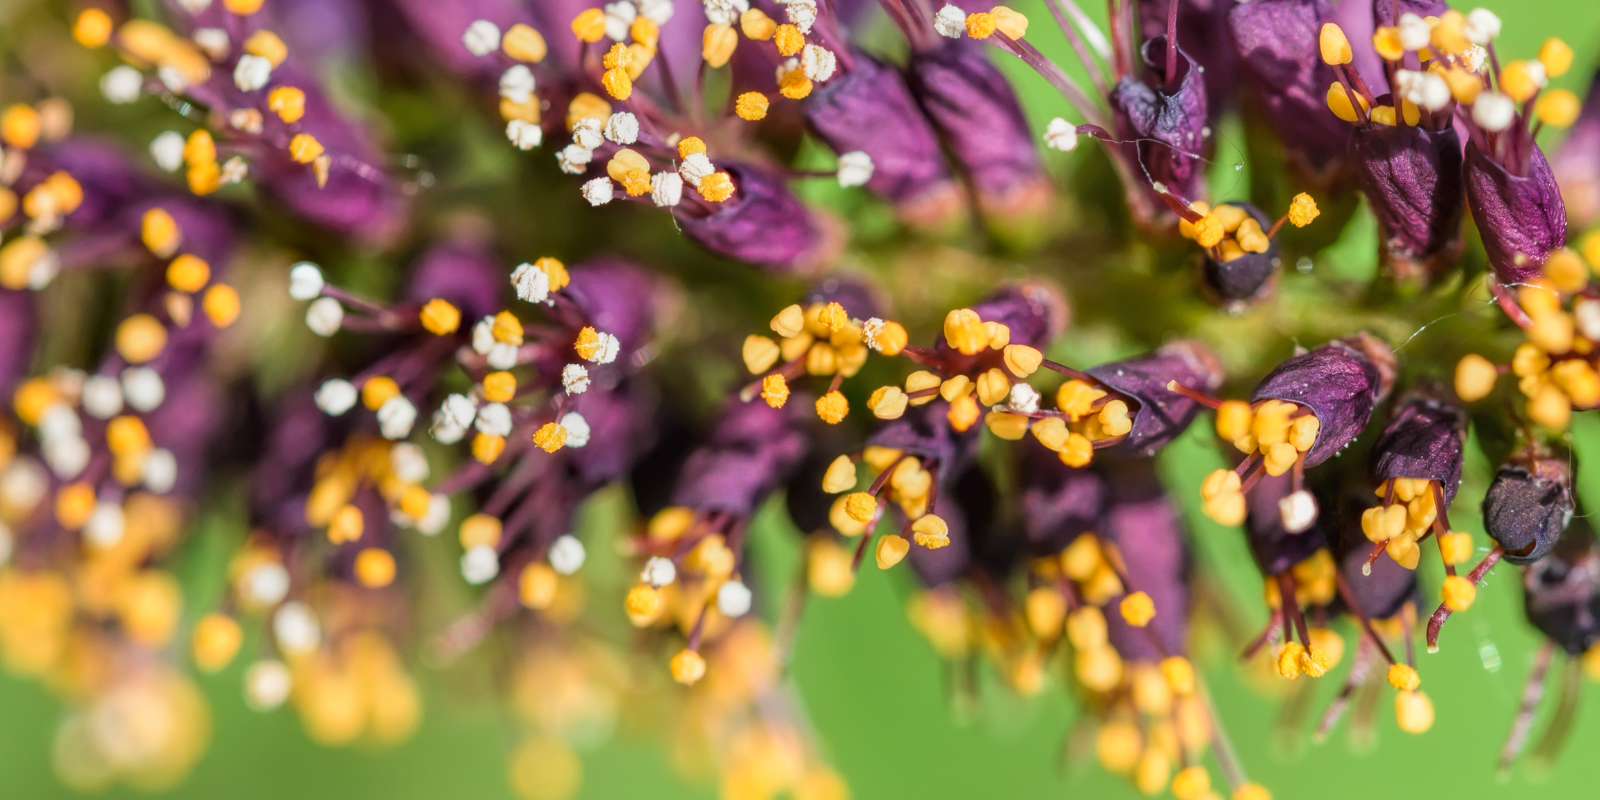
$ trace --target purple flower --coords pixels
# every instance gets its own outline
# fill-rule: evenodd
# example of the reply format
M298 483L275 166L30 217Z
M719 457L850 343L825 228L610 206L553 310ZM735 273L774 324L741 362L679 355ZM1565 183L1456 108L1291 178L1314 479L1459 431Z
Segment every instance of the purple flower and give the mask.
M1578 522L1564 535L1547 557L1530 565L1523 573L1525 612L1530 622L1542 633L1574 657L1584 654L1600 637L1600 553L1596 547L1594 533L1585 522Z
M528 8L514 0L453 0L446 2L431 0L388 0L414 33L428 47L433 59L454 73L482 80L496 79L505 66L497 60L476 55L467 49L463 37L469 26L477 20L486 20L494 24L503 32L518 23L530 25L546 36L547 44L553 48L574 40L568 27L572 17L561 20L552 20L548 28L538 26Z
M655 324L657 292L656 278L637 265L617 259L602 259L577 265L568 270L572 280L564 292L578 312L578 316L568 315L565 303L558 303L551 313L573 330L587 325L617 337L619 341L618 363L631 361L631 355L646 344Z
M1448 5L1442 0L1371 0L1371 23L1376 27L1393 27L1404 14L1411 13L1423 18L1440 16L1448 10ZM1358 2L1348 0L1340 6L1359 6Z
M1169 343L1153 353L1088 369L1087 374L1129 400L1132 427L1118 447L1143 456L1152 456L1186 429L1200 409L1200 404L1186 395L1167 389L1169 383L1208 393L1220 387L1224 376L1220 363L1212 352L1199 342L1185 340Z
M705 511L719 511L742 517L749 517L765 497L782 485L799 466L808 448L804 427L806 404L791 401L784 409L774 409L761 402L740 402L736 399L726 408L704 444L688 457L681 470L672 503Z
M1365 430L1376 404L1386 397L1393 383L1396 366L1392 352L1387 345L1369 334L1361 333L1346 339L1337 340L1281 363L1258 384L1250 399L1253 403L1273 399L1301 405L1310 410L1320 423L1320 430L1312 447L1305 453L1305 467L1314 467L1334 456Z
M1453 267L1460 248L1460 232L1463 202L1461 143L1449 119L1438 120L1443 127L1437 131L1410 125L1357 124L1350 143L1351 162L1363 192L1380 224L1381 255L1392 273L1402 279L1424 278Z
M907 84L929 118L941 132L950 151L972 185L982 211L1002 220L1041 210L1051 197L1051 190L1026 119L1009 82L989 60L982 48L958 41L949 41L937 47L913 52L906 70Z
M1555 545L1573 518L1575 507L1570 469L1563 458L1536 455L1521 462L1514 461L1502 466L1496 475L1482 503L1482 512L1486 530L1504 552L1504 560L1514 564L1531 564L1544 557Z
M1481 151L1477 138L1467 144L1465 153L1467 198L1482 239L1494 277L1503 285L1511 285L1538 277L1542 265L1550 252L1563 246L1566 239L1566 213L1557 181L1541 150L1528 141L1531 149L1525 169L1518 175Z
M447 300L458 309L467 325L502 308L501 298L505 286L504 269L492 255L479 243L467 241L438 244L425 252L418 260L404 293L405 301L419 305L435 298Z
M774 272L805 271L820 262L828 248L822 228L778 176L747 164L729 163L722 166L731 176L737 191L731 199L715 205L704 216L685 212L676 216L686 236L717 255L759 266Z
M1299 164L1313 174L1325 176L1336 168L1347 147L1350 129L1328 110L1325 100L1326 88L1337 80L1332 69L1321 60L1317 37L1322 23L1332 21L1333 10L1327 0L1258 0L1236 4L1228 14L1243 73L1262 105L1265 117Z
M1266 298L1274 289L1281 264L1276 236L1269 237L1267 249L1260 253L1242 251L1230 260L1216 260L1209 251L1205 254L1201 269L1202 288L1216 301L1228 307L1242 307ZM1250 203L1237 202L1228 204L1242 209L1253 218L1264 231L1272 228L1274 221L1259 208Z
M1207 122L1207 100L1205 87L1196 64L1183 49L1176 53L1176 75L1165 75L1167 39L1163 36L1145 42L1140 51L1145 67L1143 78L1125 74L1111 90L1108 99L1114 116L1116 133L1129 161L1140 165L1148 180L1164 184L1171 190L1186 197L1197 197L1203 194L1205 171L1202 153L1206 144Z
M802 105L809 128L837 153L864 152L871 157L875 170L866 187L893 203L903 217L914 224L930 226L948 222L963 206L963 195L947 169L940 141L908 90L899 72L861 52L849 53L850 67L817 87Z
M1583 101L1579 118L1569 129L1566 137L1554 156L1554 169L1570 221L1579 228L1587 228L1600 218L1600 72L1597 72Z
M1459 408L1441 399L1432 391L1419 391L1405 397L1375 444L1372 455L1372 477L1380 482L1396 479L1428 480L1438 484L1447 506L1453 501L1459 485L1463 459L1463 445L1467 422L1466 414Z
M1077 469L1065 466L1056 454L1042 447L1030 446L1024 461L1020 514L1023 530L1030 547L1037 553L1051 554L1059 552L1081 535L1097 529L1107 502L1108 490L1105 480L1099 473L1088 469Z

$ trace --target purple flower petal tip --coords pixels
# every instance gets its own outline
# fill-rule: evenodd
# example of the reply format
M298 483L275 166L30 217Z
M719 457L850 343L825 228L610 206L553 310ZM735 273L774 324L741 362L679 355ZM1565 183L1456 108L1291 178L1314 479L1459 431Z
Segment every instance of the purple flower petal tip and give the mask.
M1463 447L1467 418L1463 410L1430 392L1417 392L1403 399L1373 448L1371 476L1379 482L1397 478L1430 480L1440 483L1447 506L1454 498L1459 485L1463 459Z
M1251 402L1275 399L1308 407L1320 422L1320 430L1313 446L1305 455L1305 467L1314 467L1328 460L1357 438L1367 425L1374 409L1388 394L1393 384L1396 366L1392 351L1385 343L1368 334L1362 333L1346 339L1337 340L1283 362L1263 379L1252 394Z
M1500 284L1509 285L1535 278L1549 253L1565 245L1567 227L1566 210L1555 176L1541 150L1536 146L1532 149L1526 175L1516 175L1483 153L1474 142L1468 142L1465 153L1465 175L1468 204L1481 235L1491 268Z

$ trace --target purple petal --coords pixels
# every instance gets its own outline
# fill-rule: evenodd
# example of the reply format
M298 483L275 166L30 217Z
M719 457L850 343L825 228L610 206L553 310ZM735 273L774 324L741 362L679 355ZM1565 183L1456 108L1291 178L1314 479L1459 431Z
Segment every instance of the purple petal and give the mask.
M1340 571L1354 599L1357 610L1370 619L1387 619L1400 612L1406 602L1418 599L1416 571L1406 569L1384 552L1371 564L1370 573L1364 574L1363 569L1374 545L1366 536L1361 527L1361 516L1364 511L1377 505L1378 499L1364 481L1343 488L1337 508L1324 508L1324 526L1326 530L1337 531L1340 538L1338 544Z
M1239 65L1227 23L1228 9L1234 4L1225 0L1179 0L1178 20L1179 42L1183 52L1191 56L1203 69L1203 77L1210 115L1216 116L1234 101ZM1141 38L1146 40L1166 36L1170 0L1139 0L1138 8Z
M833 276L816 281L806 295L804 301L806 305L821 303L838 302L853 319L868 319L883 315L886 309L881 292L877 286L861 278L852 276Z
M784 409L772 409L762 402L730 402L706 443L689 456L682 468L673 497L673 503L705 511L721 511L742 517L749 517L765 497L782 485L804 458L808 445L802 425L803 403L792 399Z
M1245 526L1248 544L1260 570L1264 575L1271 576L1285 572L1327 544L1322 528L1328 520L1321 518L1308 529L1299 533L1290 533L1283 527L1279 501L1292 492L1292 477L1290 472L1276 477L1264 474L1247 495L1248 513Z
M1244 75L1262 104L1265 118L1288 148L1314 172L1324 172L1344 155L1351 127L1336 118L1327 108L1325 100L1326 88L1337 79L1332 69L1321 61L1317 35L1323 22L1331 21L1332 8L1326 0L1258 0L1233 6L1228 17Z
M1334 341L1282 363L1263 379L1252 394L1251 402L1275 399L1307 406L1320 422L1320 429L1314 445L1305 455L1305 467L1314 467L1334 456L1357 437L1365 428L1377 403L1386 397L1392 385L1395 367L1392 351L1380 340L1365 333Z
M713 253L780 273L802 270L813 265L825 248L824 235L810 213L789 190L781 178L766 171L746 164L729 163L722 165L731 176L737 191L731 199L719 204L706 216L678 214L678 223L689 238Z
M645 346L655 325L657 289L655 277L633 263L617 259L603 259L572 266L569 270L570 283L564 291L583 315L582 325L591 325L599 331L616 336L619 341L619 360Z
M1554 155L1554 169L1570 220L1578 228L1587 228L1600 218L1600 72L1597 72L1584 99L1579 119L1568 130L1566 137Z
M1397 126L1372 124L1356 126L1351 141L1350 158L1363 192L1378 219L1385 261L1397 275L1436 273L1453 266L1459 247L1464 197L1462 183L1462 160L1460 140L1453 126L1434 131L1407 125Z
M1474 141L1466 145L1466 185L1468 202L1477 225L1494 275L1505 286L1539 277L1541 267L1550 251L1564 246L1566 237L1566 211L1555 177L1541 150L1534 145L1526 176L1514 175L1481 152Z
M9 402L16 387L27 373L32 362L36 320L32 292L0 289L0 397Z
M1572 520L1575 508L1570 470L1563 459L1547 457L1533 459L1531 464L1510 463L1500 467L1482 503L1482 512L1486 532L1505 550L1504 561L1521 565L1534 563L1550 552Z
M922 460L926 469L938 468L941 483L953 479L970 464L976 450L978 427L974 428L963 434L953 430L947 420L949 405L940 399L923 406L910 408L901 418L886 424L867 437L866 445L897 449Z
M405 300L415 303L424 303L435 298L447 299L461 311L464 327L469 327L478 319L495 313L502 308L501 296L507 283L505 270L491 253L478 243L463 241L436 245L425 252L418 260L405 291Z
M1372 477L1380 482L1396 478L1421 479L1440 482L1447 506L1452 502L1459 486L1467 419L1462 409L1429 393L1418 392L1404 399L1374 446L1372 457Z
M1117 613L1106 613L1109 640L1125 661L1158 661L1168 655L1182 655L1186 650L1190 604L1188 580L1191 560L1178 511L1156 480L1153 463L1145 460L1121 464L1107 479L1113 491L1102 522L1102 532L1124 557L1130 591L1144 591L1151 597L1157 614L1144 629L1133 628Z
M1117 447L1148 457L1153 455L1187 428L1200 409L1199 404L1190 398L1167 389L1167 383L1174 381L1183 386L1206 393L1215 392L1221 385L1224 376L1220 363L1214 354L1201 343L1187 340L1170 343L1153 353L1092 368L1085 371L1099 382L1134 401L1132 429Z
M1145 68L1145 79L1125 75L1112 89L1108 98L1115 120L1116 135L1126 143L1119 145L1129 161L1143 167L1143 173L1149 181L1162 183L1183 197L1198 197L1203 194L1205 171L1204 155L1208 119L1205 86L1195 63L1186 52L1179 50L1177 84L1173 89L1164 74L1166 39L1162 37L1146 41L1141 50Z
M1024 533L1033 551L1046 554L1059 552L1083 533L1096 530L1107 502L1108 492L1104 478L1094 471L1067 467L1056 454L1040 446L1029 446L1023 468L1020 515Z
M1600 572L1600 554L1596 548L1594 531L1581 519L1571 527L1548 557L1529 566L1523 573L1525 612L1534 627L1574 657L1582 656L1600 637L1600 587L1594 579Z

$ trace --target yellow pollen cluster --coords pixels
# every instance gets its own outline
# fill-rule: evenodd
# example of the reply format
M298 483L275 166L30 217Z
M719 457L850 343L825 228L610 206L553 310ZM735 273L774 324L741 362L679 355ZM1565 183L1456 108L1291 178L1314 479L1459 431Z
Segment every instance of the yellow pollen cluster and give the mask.
M774 369L781 359L782 365L762 378L762 396L772 407L781 407L788 397L788 379L802 370L809 375L842 379L854 376L866 363L870 344L862 321L851 318L846 309L835 303L812 303L803 308L797 303L786 307L773 317L769 326L779 339L753 334L747 337L742 347L742 356L749 373L760 375ZM818 415L832 425L848 415L848 401L835 389L816 401ZM892 323L884 323L881 329L874 328L875 342L898 353L904 346L904 329ZM897 405L902 412L906 399L903 392L897 401L885 388L875 394L868 407L878 414L889 414Z
M1376 544L1385 544L1387 553L1395 562L1408 569L1416 569L1420 554L1417 542L1434 527L1438 516L1436 484L1428 479L1394 479L1386 482L1375 490L1379 497L1392 497L1393 502L1367 509L1361 517L1362 530L1368 540ZM1470 555L1471 545L1470 534L1440 531L1441 552L1450 564L1459 563L1448 558L1462 555L1458 552L1464 547Z

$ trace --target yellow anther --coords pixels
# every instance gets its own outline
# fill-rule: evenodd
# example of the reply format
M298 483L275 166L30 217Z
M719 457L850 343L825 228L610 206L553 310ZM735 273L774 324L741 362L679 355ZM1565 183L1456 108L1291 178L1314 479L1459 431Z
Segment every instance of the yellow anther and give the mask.
M716 172L703 178L698 190L702 197L711 202L723 202L729 199L734 194L735 188L730 175L725 172Z
M501 311L494 316L491 328L491 332L494 339L501 343L516 345L522 345L524 338L524 328L519 319L509 311Z
M1219 524L1227 526L1234 526L1244 523L1248 510L1245 498L1242 493L1234 492L1222 494L1204 501L1202 507L1202 511L1206 516Z
M1463 563L1471 557L1473 550L1472 534L1463 532L1449 532L1440 536L1439 543L1441 558L1446 564L1454 565Z
M559 586L559 577L549 564L540 561L527 564L518 577L518 599L524 607L537 610L548 609L554 602Z
M827 393L815 401L815 409L820 419L829 424L836 424L843 420L848 414L849 409L848 402L842 393L836 390Z
M706 674L706 663L704 659L698 652L686 648L677 653L670 661L670 670L676 682L686 685L691 685L697 682Z
M1433 49L1441 53L1456 55L1464 54L1473 44L1465 33L1466 17L1461 12L1451 9L1442 14L1431 30L1430 40Z
M305 95L302 89L291 86L278 86L269 92L267 100L269 109L278 115L281 120L286 123L294 123L303 118L305 111Z
M627 67L631 63L632 53L622 43L615 43L602 58L602 65L605 69L609 70Z
M759 121L765 118L768 112L769 102L764 93L751 91L740 94L735 102L735 114L746 121Z
M1371 109L1369 117L1373 123L1382 125L1393 126L1397 125L1397 118L1395 110L1392 106L1384 105L1379 105Z
M36 109L25 104L13 104L0 113L0 142L23 150L33 147L39 139L42 127L41 117Z
M1552 37L1545 40L1541 45L1538 55L1538 59L1543 66L1547 77L1554 78L1562 76L1569 70L1573 61L1573 51L1562 39Z
M1303 662L1302 657L1306 655L1306 650L1299 642L1291 641L1286 643L1280 648L1276 664L1279 675L1285 678L1292 679L1298 678L1303 672Z
M628 100L632 93L632 80L625 68L617 68L608 70L603 74L601 82L603 89L613 98L620 101Z
M484 377L482 382L484 398L490 402L501 403L508 403L515 395L518 383L514 375L505 371L498 371L489 374Z
M1046 417L1046 418L1034 421L1031 426L1031 430L1040 443L1052 451L1059 452L1065 447L1069 432L1064 421L1058 417Z
M978 422L982 412L976 401L969 395L963 395L950 402L950 406L947 412L947 420L953 429L959 432L965 432Z
M1291 424L1287 442L1300 452L1309 451L1314 445L1320 430L1320 421L1315 415L1307 415L1293 419Z
M146 210L141 220L141 242L157 257L170 257L176 250L181 241L181 232L174 218L164 209L157 207Z
M138 417L124 415L116 417L109 421L106 432L108 447L113 454L119 457L130 457L148 452L153 446L147 427Z
M1142 747L1141 735L1137 726L1129 721L1114 721L1101 726L1095 737L1096 758L1103 768L1114 774L1124 775L1132 772L1138 762Z
M1499 89L1519 105L1528 101L1540 90L1541 84L1531 69L1528 62L1521 60L1514 60L1504 65L1499 73Z
M888 385L877 388L869 397L866 404L869 410L879 419L889 420L897 419L903 415L908 405L908 399L904 391L896 386Z
M986 39L994 33L997 27L997 21L992 14L981 12L970 14L966 17L965 24L968 35L975 39Z
M1114 689L1121 681L1123 673L1123 665L1120 657L1110 645L1102 645L1095 648L1079 651L1074 660L1074 673L1083 685L1092 691L1105 692Z
M764 401L772 408L781 408L785 405L790 393L786 380L782 374L772 374L763 378L761 396Z
M850 323L850 317L842 305L836 302L830 302L818 312L818 319L821 325L830 333L838 332L846 328Z
M173 289L183 292L192 293L197 292L209 282L210 276L209 264L198 257L188 253L177 256L169 263L166 273L167 282Z
M1207 248L1214 247L1222 241L1226 234L1225 226L1215 214L1208 214L1200 220L1194 223L1195 233L1195 241L1202 247Z
M1161 749L1152 746L1142 753L1134 770L1133 781L1135 789L1146 795L1156 795L1166 788L1171 768L1171 757Z
M1377 28L1372 37L1374 48L1379 56L1386 61L1400 61L1406 52L1400 36L1398 28L1385 26Z
M1386 507L1376 506L1363 511L1361 522L1363 532L1371 542L1382 542L1400 536L1405 529L1406 509L1403 505L1397 504Z
M1270 445L1287 442L1290 426L1290 419L1296 408L1295 404L1274 400L1267 400L1257 408L1251 431L1259 446L1264 450Z
M1324 63L1333 66L1348 64L1353 60L1352 48L1342 29L1337 24L1329 22L1322 25L1319 32L1319 49L1321 57Z
M1216 412L1215 428L1219 437L1231 442L1249 434L1253 419L1253 413L1249 404L1238 400L1230 400L1222 403Z
M1529 399L1525 408L1528 418L1537 424L1553 431L1565 431L1569 425L1572 411L1571 399L1557 387L1547 384L1535 391Z
M1011 389L1011 381L999 368L992 368L979 375L975 383L975 387L979 403L985 406L992 406L1006 399Z
M1028 345L1014 344L1007 344L1003 351L1003 360L1008 370L1018 378L1026 378L1035 372L1043 362L1043 354L1038 350Z
M1201 492L1202 498L1208 500L1219 496L1240 493L1241 480L1238 474L1232 470L1219 468L1210 473L1202 483Z
M1231 800L1272 800L1272 794L1263 786L1253 782L1246 782L1238 787L1231 796Z
M1465 402L1474 402L1488 396L1493 391L1494 385L1498 378L1498 370L1492 362L1478 354L1468 354L1459 361L1455 371L1454 384L1457 395Z
M798 54L805 45L805 38L797 26L790 24L782 24L777 27L773 40L781 55L788 57Z
M1132 422L1127 405L1123 400L1111 400L1103 407L1097 418L1103 432L1109 437L1123 436L1131 430Z
M853 488L857 481L857 477L855 464L847 455L841 455L831 462L823 477L821 485L824 491L831 494L837 494Z
M1075 421L1092 413L1094 403L1106 396L1106 392L1080 380L1074 379L1066 381L1058 390L1056 398L1058 409Z
M1565 128L1575 123L1581 110L1580 102L1575 94L1565 89L1554 89L1545 92L1538 97L1533 106L1533 114L1543 124L1558 128Z
M381 548L369 547L361 550L357 555L354 562L354 574L361 585L368 588L380 588L390 585L393 581L397 572L395 559L390 552Z
M738 41L737 35L731 26L723 24L709 24L704 30L702 40L702 57L707 67L715 69L726 65L735 51Z
M608 101L598 95L586 91L575 96L569 104L565 121L569 133L577 126L578 122L584 119L593 119L603 123L611 117L612 107Z
M398 505L402 512L414 520L419 520L428 515L432 502L432 494L420 486L409 486L401 494Z
M786 99L799 100L806 98L814 90L813 82L806 76L802 70L797 69L790 71L784 75L780 82L780 92Z
M503 525L500 519L488 514L478 513L470 516L462 522L458 532L458 540L464 550L480 546L494 548L500 544L503 532Z
M233 618L223 614L213 612L205 615L197 622L191 640L191 653L196 666L203 672L214 673L226 667L234 658L242 643L242 633L239 625Z
M1288 214L1289 222L1298 228L1306 227L1321 214L1315 201L1309 194L1303 192L1298 194L1292 199Z
M1415 691L1420 685L1420 677L1414 668L1406 664L1397 663L1390 666L1387 673L1387 679L1391 686L1403 692Z
M1072 431L1067 436L1059 451L1059 458L1065 465L1075 468L1081 468L1092 462L1094 449L1093 444L1086 436Z
M275 68L282 64L287 58L288 50L282 39L270 30L259 29L246 38L241 47L244 52L266 59Z
M1437 70L1437 74L1442 75L1450 89L1453 98L1460 104L1469 105L1473 103L1483 89L1482 78L1478 75L1458 67L1454 68Z
M605 35L605 16L603 10L596 8L592 8L583 11L576 15L572 21L570 28L574 35L581 41L592 44L601 40Z
M1265 253L1270 247L1271 241L1254 218L1245 218L1235 232L1235 240L1242 251L1253 253Z
M756 41L767 41L773 38L777 32L778 25L774 20L758 8L751 8L740 15L740 26L745 36Z
M1013 441L1020 440L1026 435L1029 427L1029 419L1023 415L992 411L986 415L985 422L991 433L1000 438Z
M546 452L553 453L562 448L566 444L567 432L563 426L553 422L542 425L533 435L534 444Z
M461 316L460 311L453 305L447 301L440 298L434 298L427 302L419 312L420 323L428 332L441 336L453 333L459 328Z
M625 610L633 624L639 628L652 623L663 608L664 600L660 590L645 584L641 584L631 587L625 598Z
M1322 677L1328 669L1332 667L1334 662L1328 654L1314 644L1301 655L1301 666L1305 674L1313 678Z
M958 398L966 396L972 392L974 387L972 381L963 375L957 375L943 382L940 386L940 396L948 402L953 402Z
M1028 18L1023 14L1005 6L996 6L988 12L993 16L997 29L1008 37L1014 40L1021 40L1025 38L1029 22Z
M1416 734L1424 733L1432 726L1434 719L1434 710L1431 702L1425 694L1419 691L1404 691L1397 693L1395 700L1396 716L1399 727L1406 732Z
M242 303L237 291L232 286L225 284L216 284L209 287L202 296L202 310L216 328L225 328L231 326L238 318L242 309Z
M905 390L908 395L913 393L934 390L935 392L922 397L912 399L909 404L916 406L924 405L933 401L937 396L936 390L940 387L942 383L937 375L924 370L919 370L907 376L905 384Z
M1211 783L1209 774L1203 766L1196 765L1180 770L1172 780L1170 788L1177 800L1202 800L1210 795Z
M108 41L112 32L113 22L109 15L103 10L98 8L88 8L81 12L75 20L72 33L75 40L84 47L95 48L102 46Z
M742 357L747 370L753 374L762 373L771 368L780 355L780 350L777 344L768 337L752 334L745 338L742 349Z
M917 545L930 549L938 549L949 545L948 526L942 518L933 514L925 514L912 523L913 540Z
M130 364L143 364L153 359L163 351L167 342L167 330L153 315L141 313L128 317L118 325L115 336L116 347L119 354Z
M219 189L221 184L221 172L220 167L215 161L192 164L188 167L185 174L187 185L192 193L201 196L207 195Z
M545 39L537 30L523 23L517 23L509 28L502 37L502 51L515 60L532 63L540 63L546 56L548 51Z
M957 309L948 313L943 324L943 333L948 345L965 355L975 355L989 346L991 337L978 315L970 309Z
M1153 619L1157 612L1153 601L1147 593L1140 591L1126 596L1119 605L1119 611L1123 619L1131 626L1143 628Z
M909 552L910 544L905 538L895 534L886 534L878 538L875 550L875 560L878 567L884 570L890 569L901 561Z
M223 4L226 9L231 12L239 15L246 16L256 13L264 5L264 0L224 0Z
M316 138L306 133L298 133L291 139L288 150L291 157L296 163L308 164L314 161L324 153L324 148Z
M1195 692L1197 684L1195 671L1192 664L1188 659L1181 656L1171 656L1162 660L1159 665L1162 674L1172 691L1179 696L1188 696Z
M1555 289L1564 294L1575 294L1588 286L1590 275L1588 267L1576 251L1563 247L1551 252L1542 267L1543 275Z
M497 434L480 431L475 436L471 445L471 452L475 460L483 464L493 464L504 451L506 444L505 437Z
M824 537L813 537L808 544L807 557L807 582L812 590L825 597L839 597L849 592L854 582L854 573L852 567L852 554L830 538Z
M364 516L360 509L353 505L346 504L337 510L328 526L326 534L330 542L334 544L340 544L359 540L364 532Z
M1476 586L1466 577L1457 575L1446 577L1441 587L1441 597L1444 605L1452 611L1463 611L1470 608L1476 597Z
M375 376L364 381L361 387L361 399L363 404L367 409L375 411L380 408L387 402L400 394L400 388L398 384L393 378L386 376Z

